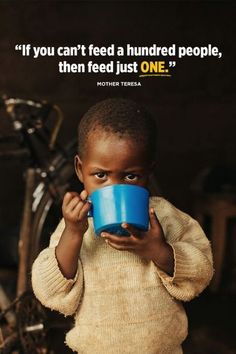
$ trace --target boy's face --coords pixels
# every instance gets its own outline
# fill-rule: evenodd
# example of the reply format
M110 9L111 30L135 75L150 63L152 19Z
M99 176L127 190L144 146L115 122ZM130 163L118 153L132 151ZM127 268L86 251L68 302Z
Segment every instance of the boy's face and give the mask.
M95 133L91 133L88 139L82 160L78 155L75 158L75 166L76 172L80 180L84 185L85 190L90 194L97 189L110 185L117 184L131 184L146 187L148 183L148 178L151 172L151 166L150 162L147 158L147 154L142 144L139 143L128 137L119 137L118 135L102 131L98 131Z

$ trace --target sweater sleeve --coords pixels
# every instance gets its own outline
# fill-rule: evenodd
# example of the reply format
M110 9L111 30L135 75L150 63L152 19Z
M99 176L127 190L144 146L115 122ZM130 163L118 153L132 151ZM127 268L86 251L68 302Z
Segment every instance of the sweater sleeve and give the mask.
M66 316L74 314L80 302L83 289L83 271L81 263L79 259L77 272L74 279L68 279L64 277L59 268L55 253L55 249L58 243L64 228L64 220L62 220L57 227L50 239L49 247L43 250L38 256L34 262L32 268L32 286L34 294L43 305L49 308L60 312Z
M200 294L209 283L213 275L213 266L212 253L210 243L197 221L192 218L188 215L176 208L163 198L154 198L153 205L163 229L167 241L173 249L174 257L174 272L173 276L170 276L157 267L157 271L160 278L170 295L179 300L184 301L188 301Z

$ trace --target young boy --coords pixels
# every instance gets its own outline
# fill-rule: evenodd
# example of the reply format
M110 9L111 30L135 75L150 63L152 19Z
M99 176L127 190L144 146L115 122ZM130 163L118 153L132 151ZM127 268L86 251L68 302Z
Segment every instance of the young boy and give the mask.
M84 116L79 125L79 150L75 160L75 169L79 179L84 185L84 189L80 195L75 192L66 193L62 206L63 218L51 238L49 247L42 251L34 262L32 273L32 285L36 296L44 305L65 315L75 315L75 327L66 334L66 342L71 349L80 354L124 354L182 354L181 344L187 336L187 319L181 301L187 301L198 295L208 284L212 276L212 256L209 242L197 222L161 197L150 197L150 226L148 232L142 232L125 223L121 226L128 230L130 236L124 237L104 233L99 237L95 236L91 218L86 217L91 206L86 197L95 190L108 185L127 183L146 187L155 162L156 129L154 120L144 109L134 102L123 99L108 99L93 106Z

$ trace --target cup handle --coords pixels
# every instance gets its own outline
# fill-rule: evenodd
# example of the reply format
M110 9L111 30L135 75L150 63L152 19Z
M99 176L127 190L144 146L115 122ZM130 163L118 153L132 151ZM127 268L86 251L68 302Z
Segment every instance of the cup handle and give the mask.
M88 199L91 204L90 210L88 211L87 216L89 217L93 217L93 207L92 202L90 198L88 198Z

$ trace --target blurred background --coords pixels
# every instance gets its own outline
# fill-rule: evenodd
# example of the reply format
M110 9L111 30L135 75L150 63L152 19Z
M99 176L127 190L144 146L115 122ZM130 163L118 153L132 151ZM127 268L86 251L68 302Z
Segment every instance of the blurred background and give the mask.
M107 97L124 97L136 100L146 106L158 121L157 164L155 174L159 192L176 206L199 220L212 243L217 271L212 286L185 307L189 315L190 334L185 344L185 352L191 354L205 354L236 353L235 328L234 320L236 313L236 131L235 51L234 40L236 27L235 18L236 12L235 4L227 1L192 2L84 1L69 1L15 2L0 2L0 94L23 99L42 100L59 106L65 116L57 139L64 146L76 139L76 131L79 120L91 105ZM171 70L172 77L137 78L135 74L121 75L117 78L112 74L76 74L58 72L59 57L23 57L19 51L15 51L15 44L30 44L36 46L74 46L78 44L106 46L112 44L119 45L150 46L154 43L160 46L180 45L187 46L204 46L210 44L218 46L223 58L210 57L202 59L191 57L176 60L176 67ZM29 164L29 155L3 157L7 150L25 145L22 140L12 143L2 138L1 150L0 199L0 242L1 248L0 273L2 281L10 293L14 293L18 266L17 245L25 191L25 171ZM3 104L0 110L0 138L17 134ZM142 87L97 87L97 81L141 81ZM65 59L69 62L79 62L79 58L73 57ZM54 331L51 338L58 338ZM63 353L61 348L55 353ZM56 348L58 340L54 342Z

